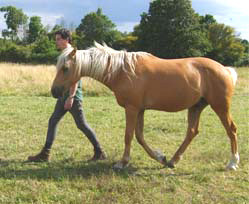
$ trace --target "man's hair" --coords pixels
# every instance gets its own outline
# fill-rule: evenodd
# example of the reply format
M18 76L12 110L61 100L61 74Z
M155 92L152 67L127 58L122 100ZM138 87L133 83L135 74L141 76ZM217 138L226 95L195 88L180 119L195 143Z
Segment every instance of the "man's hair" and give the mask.
M71 34L69 30L62 28L64 29L61 29L55 32L55 35L59 35L63 38L61 39L68 40L69 43L71 43L72 39Z

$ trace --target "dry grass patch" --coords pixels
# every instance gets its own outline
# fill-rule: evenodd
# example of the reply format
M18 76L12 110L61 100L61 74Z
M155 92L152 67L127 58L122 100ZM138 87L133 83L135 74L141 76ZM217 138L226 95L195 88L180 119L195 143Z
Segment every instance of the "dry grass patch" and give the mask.
M52 66L42 65L24 65L8 63L0 63L0 91L1 95L42 95L46 96L49 95L49 91L53 78L55 74L55 67L51 65Z
M37 96L50 96L50 88L56 72L56 69L54 65L28 65L8 63L0 63L0 95L19 95L24 96L22 95ZM100 83L92 79L88 78L83 78L83 90L85 93L85 95L109 95L110 91Z

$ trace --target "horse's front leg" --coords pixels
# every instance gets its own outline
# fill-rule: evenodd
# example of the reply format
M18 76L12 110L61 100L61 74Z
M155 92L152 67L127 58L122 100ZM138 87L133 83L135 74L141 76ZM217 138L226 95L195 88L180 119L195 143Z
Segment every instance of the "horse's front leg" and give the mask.
M132 107L127 107L125 108L126 122L125 139L125 147L122 159L114 165L114 168L117 169L121 169L125 168L128 164L130 159L130 154L131 144L133 137L135 128L137 121L138 110L136 108Z

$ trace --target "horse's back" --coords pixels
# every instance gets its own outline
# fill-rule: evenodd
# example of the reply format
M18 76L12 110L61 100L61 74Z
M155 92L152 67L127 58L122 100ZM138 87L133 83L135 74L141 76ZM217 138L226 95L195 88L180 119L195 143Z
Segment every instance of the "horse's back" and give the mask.
M148 55L143 62L138 63L137 70L137 82L135 82L137 87L141 87L144 93L144 107L154 109L164 110L172 112L179 111L187 108L191 106L199 100L201 95L200 84L200 76L199 72L191 67L190 64L186 63L184 59L176 60L166 60L154 57L150 58Z
M194 58L172 59L168 60L155 57L146 56L143 61L137 64L137 72L140 79L138 83L143 83L142 86L144 89L144 100L145 106L149 108L170 111L179 111L191 107L201 99L199 98L205 98L209 104L215 104L217 99L224 102L228 96L230 97L233 87L231 84L231 78L229 74L221 64L213 60L206 58Z

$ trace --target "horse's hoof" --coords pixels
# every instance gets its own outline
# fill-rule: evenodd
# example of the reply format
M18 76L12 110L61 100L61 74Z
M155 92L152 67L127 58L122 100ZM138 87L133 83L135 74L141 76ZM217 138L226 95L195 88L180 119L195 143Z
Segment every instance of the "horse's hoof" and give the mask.
M161 160L161 163L165 166L167 166L167 160L165 155Z
M121 170L129 166L129 163L125 163L125 164L122 162L120 161L116 163L113 167L114 170Z
M228 165L226 168L227 171L236 171L238 167L237 165Z
M166 155L165 157L161 152L162 151L156 150L155 149L154 153L156 157L157 162L158 161L165 166L167 165Z
M230 170L234 171L237 170L240 158L239 159L239 155L237 152L234 156L233 154L231 160L229 163L226 168L226 170Z

